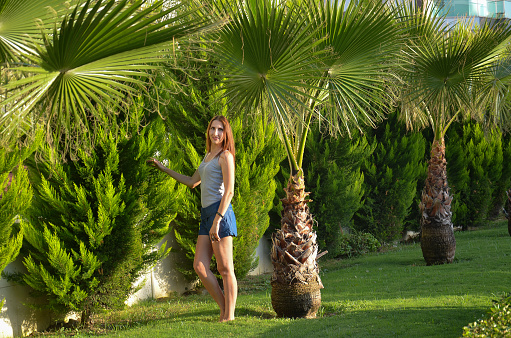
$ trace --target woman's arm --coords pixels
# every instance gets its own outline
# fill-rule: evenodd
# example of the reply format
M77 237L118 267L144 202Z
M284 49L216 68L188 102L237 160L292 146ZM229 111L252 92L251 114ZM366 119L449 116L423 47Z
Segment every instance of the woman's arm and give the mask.
M222 198L217 212L224 216L232 199L234 194L235 172L234 157L229 151L225 151L220 155L219 159L219 163L221 167L222 171L224 187L224 194ZM218 232L221 219L221 217L217 214L214 219L212 227L210 231L210 236L215 240L219 240Z
M201 183L200 175L197 169L194 174L190 178L190 176L183 175L177 172L166 167L160 162L153 158L151 158L145 162L148 164L167 174L179 182L193 189L194 188Z

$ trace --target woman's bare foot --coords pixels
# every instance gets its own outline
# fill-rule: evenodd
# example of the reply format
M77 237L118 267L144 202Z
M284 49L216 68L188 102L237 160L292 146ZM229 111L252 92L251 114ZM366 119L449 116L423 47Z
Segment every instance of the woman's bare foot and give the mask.
M232 321L236 318L232 317L234 318L224 318L220 320L221 323L226 322Z

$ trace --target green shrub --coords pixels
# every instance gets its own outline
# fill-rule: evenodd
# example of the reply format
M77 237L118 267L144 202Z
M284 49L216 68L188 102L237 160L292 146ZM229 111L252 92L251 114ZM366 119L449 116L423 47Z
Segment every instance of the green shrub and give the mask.
M420 222L422 215L422 213L419 206L422 198L422 194L427 176L427 165L430 155L431 145L433 142L433 133L432 129L422 129L421 134L425 140L425 149L423 157L419 161L425 164L424 169L419 175L417 179L417 186L415 195L408 214L405 218L404 223L404 227L403 232L405 233L409 230L419 232L421 231L421 226Z
M361 165L371 154L374 148L370 146L366 138L355 132L352 138L344 137L333 138L327 135L322 135L318 128L314 128L310 133L307 142L304 156L303 167L306 176L305 181L307 191L311 192L310 196L312 200L309 204L310 210L315 220L319 246L320 250L328 250L329 256L335 257L341 254L338 250L343 239L342 234L342 228L351 228L353 215L361 206L361 200L364 193L363 187L364 177L360 169Z
M269 211L270 220L270 224L265 233L265 235L269 237L275 232L281 228L281 219L282 221L281 213L283 209L282 202L281 200L286 194L284 190L287 180L290 176L289 160L286 157L280 164L280 170L275 177L276 188L273 203L273 208ZM306 188L308 192L308 187L306 187Z
M236 182L233 206L235 210L238 227L238 236L234 240L233 244L235 248L233 254L234 263L236 274L241 278L245 277L248 272L258 266L258 260L255 255L260 239L268 227L270 221L269 212L272 208L276 189L275 177L280 169L279 163L285 155L282 145L276 134L273 124L267 124L264 118L255 117L248 128L242 127L250 121L243 122L240 118L232 119L233 130L236 141L237 152L236 157Z
M181 191L170 177L158 174L146 164L147 158L171 145L161 121L155 121L139 131L141 108L133 112L131 124L114 131L99 130L95 137L95 146L88 154L80 151L63 163L53 149L48 146L44 147L37 161L33 158L28 162L31 182L34 186L34 197L32 205L27 214L30 222L23 227L25 235L23 249L27 255L24 261L27 271L23 276L23 281L48 300L47 307L58 313L77 311L82 313L82 324L87 324L91 314L102 308L118 308L124 306L124 302L134 290L133 283L147 269L169 252L164 243L158 251L154 247L169 232L169 224L177 212L176 199Z
M504 153L505 150L503 142L503 136L501 131L497 129L493 129L486 133L488 144L488 148L485 153L485 161L489 184L491 188L491 198L485 218L486 219L495 219L499 214L504 204L506 194L505 193L505 187L507 187L509 183L509 176L507 179L502 177L505 168L504 161L505 154Z
M500 299L494 302L486 317L468 325L463 328L463 337L507 337L511 336L511 294L506 294Z
M417 182L426 170L426 162L424 161L425 141L421 133L407 132L405 125L397 120L397 114L390 114L388 120L374 132L374 141L376 148L373 153L365 162L363 170L365 178L363 187L365 191L363 201L363 205L354 218L356 230L373 234L381 242L390 242L398 238L403 232L406 219L416 196Z
M457 125L450 129L447 135L448 143L446 150L447 167L449 183L453 196L453 223L466 229L471 226L479 226L487 219L492 210L496 208L495 204L503 203L505 191L503 184L508 183L507 179L501 180L504 167L504 156L500 132L495 130L485 133L480 125L474 122L468 122L463 125Z
M469 193L470 176L469 165L469 159L467 155L466 145L467 139L463 132L462 124L457 123L452 125L447 134L446 139L446 152L448 179L448 183L451 190L450 192L453 197L452 204L452 221L455 226L468 224L469 214L468 208L464 201L468 199Z
M469 151L469 161L470 181L469 188L470 196L465 202L468 208L470 217L467 226L480 226L487 218L492 199L492 194L493 188L490 179L490 172L498 172L500 176L500 168L492 168L491 164L493 160L494 153L492 151L491 140L486 139L484 133L479 125L466 125L467 133L472 134L472 137L466 146Z
M511 134L502 135L499 131L501 138L502 160L502 171L500 177L497 181L492 182L493 187L494 185L493 198L489 216L490 219L494 219L498 217L501 213L504 206L507 200L506 190L510 189L511 175Z
M37 138L29 144L24 146L18 145L12 145L11 149L0 148L0 274L9 263L15 260L22 246L23 235L20 229L24 224L25 220L21 217L25 212L31 203L33 192L28 177L28 173L26 169L23 165L23 161L33 153L40 144L42 139L42 134L38 134ZM3 305L3 300L0 300L0 310ZM20 224L14 225L17 219Z
M338 253L334 256L329 253L329 257L336 258L349 258L359 256L366 253L370 252L374 252L378 250L381 246L380 242L370 233L364 233L355 232L347 234L341 234L340 239L337 243L337 247L334 251Z

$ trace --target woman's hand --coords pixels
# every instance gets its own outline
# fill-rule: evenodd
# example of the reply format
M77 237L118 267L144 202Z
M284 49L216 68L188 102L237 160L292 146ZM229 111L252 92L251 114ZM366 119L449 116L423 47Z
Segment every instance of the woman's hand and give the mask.
M159 161L153 158L149 158L146 162L147 164L160 170L164 166Z
M210 238L212 242L219 241L220 239L218 232L219 232L220 222L220 218L217 216L216 215L209 233Z
M152 157L145 161L149 165L165 173L170 176L176 180L180 183L184 184L193 189L200 184L201 180L200 179L200 175L197 168L193 176L189 176L183 175L177 172L166 167L159 161Z

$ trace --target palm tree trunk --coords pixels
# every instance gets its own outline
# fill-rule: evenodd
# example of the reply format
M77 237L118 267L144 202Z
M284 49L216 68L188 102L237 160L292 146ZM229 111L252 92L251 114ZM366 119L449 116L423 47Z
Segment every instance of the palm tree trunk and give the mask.
M309 193L305 192L305 186L302 171L291 176L286 191L286 198L282 199L283 209L280 229L272 236L273 243L271 256L274 269L272 277L272 304L274 309L279 317L297 317L314 318L321 303L320 289L323 288L319 275L319 269L316 261L318 250L318 246L316 242L316 234L313 230L313 220L307 204L310 200L306 199Z
M435 140L432 145L431 156L428 167L428 173L424 188L420 205L421 215L421 245L423 256L426 261L427 265L451 263L454 258L456 245L453 228L452 220L451 204L452 198L449 194L449 188L447 180L446 167L447 163L445 157L445 145L443 137L439 140Z

